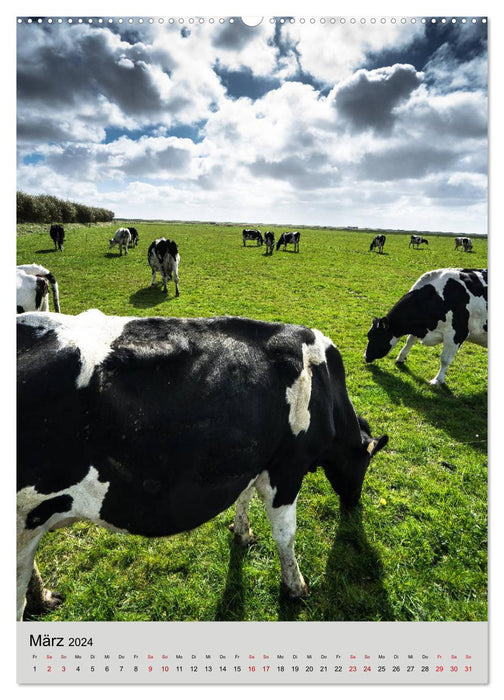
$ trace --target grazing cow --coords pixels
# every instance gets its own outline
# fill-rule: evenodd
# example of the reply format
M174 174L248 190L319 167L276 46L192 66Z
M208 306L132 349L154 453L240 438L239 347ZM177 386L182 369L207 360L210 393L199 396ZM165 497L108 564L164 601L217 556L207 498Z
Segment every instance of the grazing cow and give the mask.
M117 532L159 537L191 530L229 508L236 501L234 537L245 545L252 540L247 507L255 489L264 502L280 557L281 578L291 597L302 596L308 591L295 557L296 501L304 476L320 466L345 505L355 505L359 500L366 470L372 456L387 443L388 435L372 439L368 423L357 416L346 389L344 368L338 348L318 331L301 326L230 317L200 319L112 317L93 309L76 316L34 313L18 316L18 551L18 617L22 618L28 582L42 606L56 605L58 600L44 588L33 560L42 534L83 518Z
M134 227L128 227L131 237L131 247L133 248L137 246L138 245L139 237L137 229Z
M179 285L178 266L180 262L180 256L177 245L174 241L162 237L152 242L148 250L148 261L152 270L152 277L151 288L155 283L155 276L157 271L161 274L163 283L163 291L167 294L167 281L173 278L175 283L176 296L179 297Z
M373 251L376 247L377 248L379 253L383 253L383 249L385 244L386 238L387 237L383 234L377 234L373 239L373 240L370 245L369 251Z
M456 250L460 247L462 247L465 253L466 252L472 251L473 244L471 238L467 237L458 237L456 238L455 239L455 250Z
M109 239L109 250L112 249L115 245L119 245L120 256L122 256L123 247L127 256L128 252L128 246L131 241L131 234L128 228L119 228L115 233L113 238Z
M286 232L282 233L276 245L277 252L282 244L285 252L287 244L292 244L294 247L294 252L299 252L300 232Z
M246 245L246 241L251 240L256 240L256 246L263 245L264 240L260 231L256 229L244 229L242 232L243 247Z
M425 244L428 245L428 240L419 235L411 235L410 242L408 247L411 247L413 244L413 247L418 249L421 244Z
M406 295L402 297L384 318L374 318L368 334L368 343L365 354L365 362L371 362L386 355L396 344L401 336L408 334L407 341L395 361L399 364L404 363L411 348L419 339L422 344L430 346L443 343L440 370L430 383L434 385L444 383L446 372L461 344L464 340L487 347L487 271L479 269L461 269L447 268L428 272L421 276Z
M266 254L272 254L274 249L274 233L270 231L266 231L268 232L265 232L264 238L266 249Z
M34 264L18 265L16 269L16 293L17 313L22 313L30 311L49 311L49 285L51 286L55 311L60 313L59 292L58 285L54 276L50 271L40 265L33 263Z
M63 244L65 236L63 226L58 224L52 224L50 228L50 236L53 241L55 246L55 250L63 251Z

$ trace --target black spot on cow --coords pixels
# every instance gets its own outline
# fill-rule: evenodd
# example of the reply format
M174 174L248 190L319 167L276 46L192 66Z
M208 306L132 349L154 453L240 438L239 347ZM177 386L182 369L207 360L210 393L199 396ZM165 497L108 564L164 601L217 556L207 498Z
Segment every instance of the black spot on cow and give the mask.
M462 269L461 272L461 278L471 293L476 296L481 296L487 301L487 270ZM483 278L484 285L481 279L477 272L479 272Z
M69 494L64 494L44 501L28 513L25 523L26 528L31 529L35 529L48 521L55 513L65 513L71 510L73 502L73 498Z
M452 323L454 331L454 342L458 344L462 343L467 338L468 330L469 312L467 308L467 304L469 300L469 296L463 284L454 279L449 279L446 284L443 292L445 301L448 307L452 312Z

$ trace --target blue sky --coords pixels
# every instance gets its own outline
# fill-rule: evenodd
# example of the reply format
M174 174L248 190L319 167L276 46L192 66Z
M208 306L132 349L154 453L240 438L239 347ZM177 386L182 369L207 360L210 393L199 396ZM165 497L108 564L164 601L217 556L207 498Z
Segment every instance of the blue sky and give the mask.
M18 67L18 189L35 194L42 192L111 209L120 217L378 227L487 233L487 26L481 21L413 21L340 22L340 18L284 18L283 22L265 17L259 27L249 28L239 19L186 17L182 23L134 18L132 22L93 23L18 23L17 63Z

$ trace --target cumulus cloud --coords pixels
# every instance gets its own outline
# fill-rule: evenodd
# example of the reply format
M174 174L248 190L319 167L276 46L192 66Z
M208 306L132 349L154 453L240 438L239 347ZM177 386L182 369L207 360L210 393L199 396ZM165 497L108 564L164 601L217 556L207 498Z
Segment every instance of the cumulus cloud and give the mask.
M361 69L334 89L333 94L334 103L339 115L347 124L350 129L357 131L368 129L373 129L377 131L390 131L396 119L395 110L401 103L408 99L412 92L421 85L422 74L417 72L413 66L409 65L395 64L395 65L370 71Z

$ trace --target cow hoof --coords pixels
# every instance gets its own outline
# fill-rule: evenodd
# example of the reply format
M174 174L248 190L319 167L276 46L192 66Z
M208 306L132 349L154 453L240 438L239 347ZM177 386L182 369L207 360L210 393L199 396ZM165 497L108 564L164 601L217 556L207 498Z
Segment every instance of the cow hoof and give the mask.
M444 384L445 383L441 381L435 378L429 381L429 383L430 385L435 386L440 386Z
M282 581L282 593L286 595L290 600L295 601L300 600L309 595L309 588L307 584L303 581L302 585L294 590L290 588L284 583Z
M403 360L397 359L395 362L396 366L401 367L403 367L405 364L405 360Z
M38 596L31 597L28 590L27 595L27 602L23 617L30 616L37 616L45 614L54 610L64 602L64 596L60 592L44 589L42 598Z

